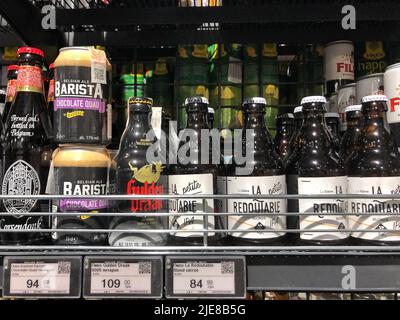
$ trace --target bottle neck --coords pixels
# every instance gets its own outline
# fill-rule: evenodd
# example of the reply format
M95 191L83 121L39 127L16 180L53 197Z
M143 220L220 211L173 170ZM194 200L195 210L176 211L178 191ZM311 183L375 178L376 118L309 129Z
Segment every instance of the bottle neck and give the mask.
M363 115L363 123L364 123L361 134L361 139L363 139L362 147L364 151L372 150L383 149L387 150L392 148L392 144L390 135L387 129L388 125L386 117L386 111L374 110L369 112L368 112Z
M17 87L16 92L34 92L43 94L43 87L42 64L37 61L20 61L17 78Z
M324 115L325 111L312 111L305 114L304 124L302 127L300 135L301 135L301 140L300 151L304 152L308 152L311 150L316 152L325 151L330 152L332 147L332 140L331 135L327 126Z
M272 138L265 124L264 112L254 112L250 113L245 113L244 117L243 136L243 143L246 143L245 136L246 138L246 130L254 130L254 155L255 159L258 157L262 158L265 157L265 152L274 150ZM256 153L259 151L259 154Z
M121 138L120 149L121 150L139 148L137 147L143 146L147 147L151 142L146 140L146 134L151 130L150 123L150 112L142 112L134 111L130 110L128 118L127 126Z
M208 123L208 114L205 112L188 112L187 117L187 124L186 128L196 130L207 129L209 128Z
M264 115L266 114L263 112L258 112L256 113L245 113L244 120L244 124L243 128L246 129L266 129L265 120Z

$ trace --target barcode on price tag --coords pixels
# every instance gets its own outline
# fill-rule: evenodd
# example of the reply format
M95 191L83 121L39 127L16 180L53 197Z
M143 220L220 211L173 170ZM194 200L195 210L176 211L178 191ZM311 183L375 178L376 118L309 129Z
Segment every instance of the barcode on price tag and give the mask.
M173 294L208 294L235 295L235 265L233 261L212 262L200 261L189 261L185 262L175 262L173 265Z
M104 262L93 262L91 265L91 279L90 294L151 294L151 262L132 262L110 261Z
M10 294L15 295L22 295L37 294L41 295L50 294L64 294L68 295L70 293L71 263L70 261L58 261L60 262L44 263L37 262L19 263L11 263L10 270Z

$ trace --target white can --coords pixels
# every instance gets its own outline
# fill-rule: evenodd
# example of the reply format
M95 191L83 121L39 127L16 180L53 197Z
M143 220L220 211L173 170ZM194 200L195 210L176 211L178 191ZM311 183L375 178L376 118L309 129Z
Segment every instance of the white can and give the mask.
M332 113L338 113L338 94L337 92L333 92L328 99L327 104L327 111Z
M366 75L366 76L359 78L357 82L356 83L356 102L359 104L364 96L373 95L383 95L384 93L384 74L382 73L378 73L376 74Z
M350 83L352 84L345 85L338 89L338 110L340 117L340 124L339 128L340 132L345 132L347 127L346 122L345 111L346 107L357 104L356 103L356 84L354 83Z
M388 66L384 74L384 82L385 94L389 100L389 106L387 115L387 119L389 124L396 123L400 122L400 63Z
M337 41L329 43L325 46L324 53L324 70L325 80L328 87L332 87L335 82L344 84L347 81L354 81L355 77L354 70L354 44L350 41ZM328 88L328 93L335 91L333 88L331 89Z

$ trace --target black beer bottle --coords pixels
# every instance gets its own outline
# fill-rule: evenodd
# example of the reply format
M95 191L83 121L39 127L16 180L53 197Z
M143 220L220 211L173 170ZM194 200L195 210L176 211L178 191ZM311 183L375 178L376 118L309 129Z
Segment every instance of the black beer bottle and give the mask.
M377 95L373 96L367 96L362 99L362 106L363 126L357 143L359 146L354 152L346 164L348 168L348 194L372 195L367 199L349 199L349 212L355 215L349 216L349 227L353 230L352 237L358 244L366 244L387 245L400 243L400 201L389 199L374 199L374 195L400 195L400 161L396 153L394 141L386 128L387 124L386 114L388 109L386 96ZM357 215L360 213L371 213L371 215Z
M361 133L362 126L361 125L362 121L361 120L361 105L356 105L352 106L346 107L345 111L347 127L346 131L343 136L341 140L340 147L340 156L345 162L354 150L359 147L357 143L359 137Z
M242 132L242 153L247 161L239 164L235 156L234 164L228 173L226 187L226 195L238 195L248 194L250 198L244 199L238 199L232 198L227 200L227 212L237 214L228 217L228 228L230 232L229 242L238 245L254 244L259 245L278 242L286 234L280 230L286 229L286 217L278 214L286 212L286 199L257 199L257 195L277 195L286 194L286 184L283 164L274 148L271 137L264 120L266 105L266 99L255 97L247 100L243 103L244 125ZM249 148L253 158L250 158L246 152ZM249 133L254 139L249 140ZM257 216L253 214L268 214ZM258 232L263 230L270 232Z
M7 71L7 78L8 82L7 83L6 100L4 110L2 116L2 120L3 124L5 123L12 104L15 97L16 89L17 77L18 69L18 65L9 65Z
M214 126L214 118L215 112L213 108L209 107L208 110L208 121L209 127L211 130Z
M294 123L295 127L289 142L289 147L287 153L287 154L284 159L284 165L288 161L290 156L294 153L294 151L296 148L298 143L298 139L300 132L302 126L304 121L304 116L302 112L302 106L299 106L294 109Z
M340 152L340 148L339 127L339 121L340 117L338 113L337 113L330 112L325 114L325 119L327 127L331 136L331 137L334 147L335 152L339 153Z
M303 98L302 103L305 120L300 135L300 144L296 153L290 160L286 167L288 186L291 194L336 195L346 194L347 180L343 163L334 153L334 149L324 117L326 101L325 97L315 96ZM339 199L303 199L290 201L290 212L317 213L313 215L301 216L296 224L293 219L291 227L295 226L301 230L300 235L301 242L320 244L336 244L341 243L348 237L348 233L337 230L348 228L344 214L346 209L344 200ZM324 232L313 231L313 229L328 230ZM332 215L323 215L327 213Z
M208 157L210 153L209 150L202 150L201 145L201 134L202 130L209 130L208 117L207 118L209 104L207 99L203 97L192 97L186 99L185 103L187 115L187 125L183 132L187 136L187 140L181 142L180 149L185 145L189 148L185 155L189 157L187 158L178 155L177 165L170 165L168 178L169 190L169 195L212 194L216 193L217 179L218 170L216 165L202 163L202 153L206 152ZM210 199L203 201L202 199L171 199L169 205L169 213L181 213L185 215L171 215L169 219L169 225L171 230L170 241L173 244L186 244L201 245L203 242L203 232L195 230L204 230L205 216L197 215L192 215L189 213L199 213L203 212L212 213L217 211L217 201ZM208 216L208 229L215 229L219 227L221 223L219 217L212 216ZM220 234L213 232L208 232L208 239L209 243L214 243L220 238ZM181 230L189 230L189 232L178 232Z
M35 195L44 194L46 186L51 156L48 146L52 138L52 129L43 92L42 67L44 56L43 52L39 49L28 47L23 47L18 50L19 64L16 95L5 125L5 138L3 154L3 172L2 195ZM39 212L49 212L49 202L44 200L24 199L10 199L3 200L3 211L15 214L11 216L3 217L1 224L2 229L45 229L49 228L47 216L21 216L20 213ZM2 233L2 243L27 244L47 239L50 235L36 232L22 233Z
M285 158L289 151L289 146L291 138L294 132L294 117L292 113L288 113L277 116L277 133L275 137L274 142L275 149L278 155L283 159Z
M47 100L47 105L50 118L53 123L54 113L54 65L52 62L49 67L49 74L50 78L48 91Z
M166 191L166 176L164 176L164 160L159 161L148 158L148 152L149 148L154 147L158 141L151 125L152 98L146 98L132 97L128 99L129 113L127 126L121 138L120 147L119 151L115 159L116 165L116 176L117 194L124 195L163 195ZM132 216L117 217L111 218L110 229L142 229L143 232L134 233L114 232L110 233L109 240L109 244L112 246L135 247L140 246L153 246L165 244L166 239L166 234L158 233L146 233L146 230L153 229L164 229L163 219L159 217L141 217L135 216L135 213L153 213L166 211L166 201L161 199L133 199L131 200L117 201L117 211L124 213L132 213ZM147 134L151 131L153 131L152 138Z

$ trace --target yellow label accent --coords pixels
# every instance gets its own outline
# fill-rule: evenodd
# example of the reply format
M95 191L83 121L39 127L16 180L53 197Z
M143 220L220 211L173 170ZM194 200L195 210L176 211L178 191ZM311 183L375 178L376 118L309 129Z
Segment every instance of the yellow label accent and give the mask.
M223 87L221 95L222 99L233 99L235 96L234 92L232 90L229 86L225 86L227 87ZM218 94L218 89L217 91L217 96Z
M163 170L165 166L163 166L161 162L155 162L151 164L146 165L139 168L136 167L129 162L129 165L132 172L132 179L134 179L142 183L151 183L156 182L159 180L161 173Z
M370 60L379 60L385 57L385 53L383 47L383 42L377 41L373 41L375 42L366 42L366 51L363 56L365 59Z
M79 111L68 112L67 111L66 116L68 119L76 117L83 117L85 112L81 110L77 110Z
M197 95L203 96L208 98L208 92L205 86L197 86L195 92L196 96Z
M25 85L23 86L17 86L16 91L17 92L23 91L24 92L30 92L43 93L43 88L34 86Z
M263 46L263 55L264 57L268 57L272 58L277 57L278 53L277 52L277 44L275 43L265 43Z

